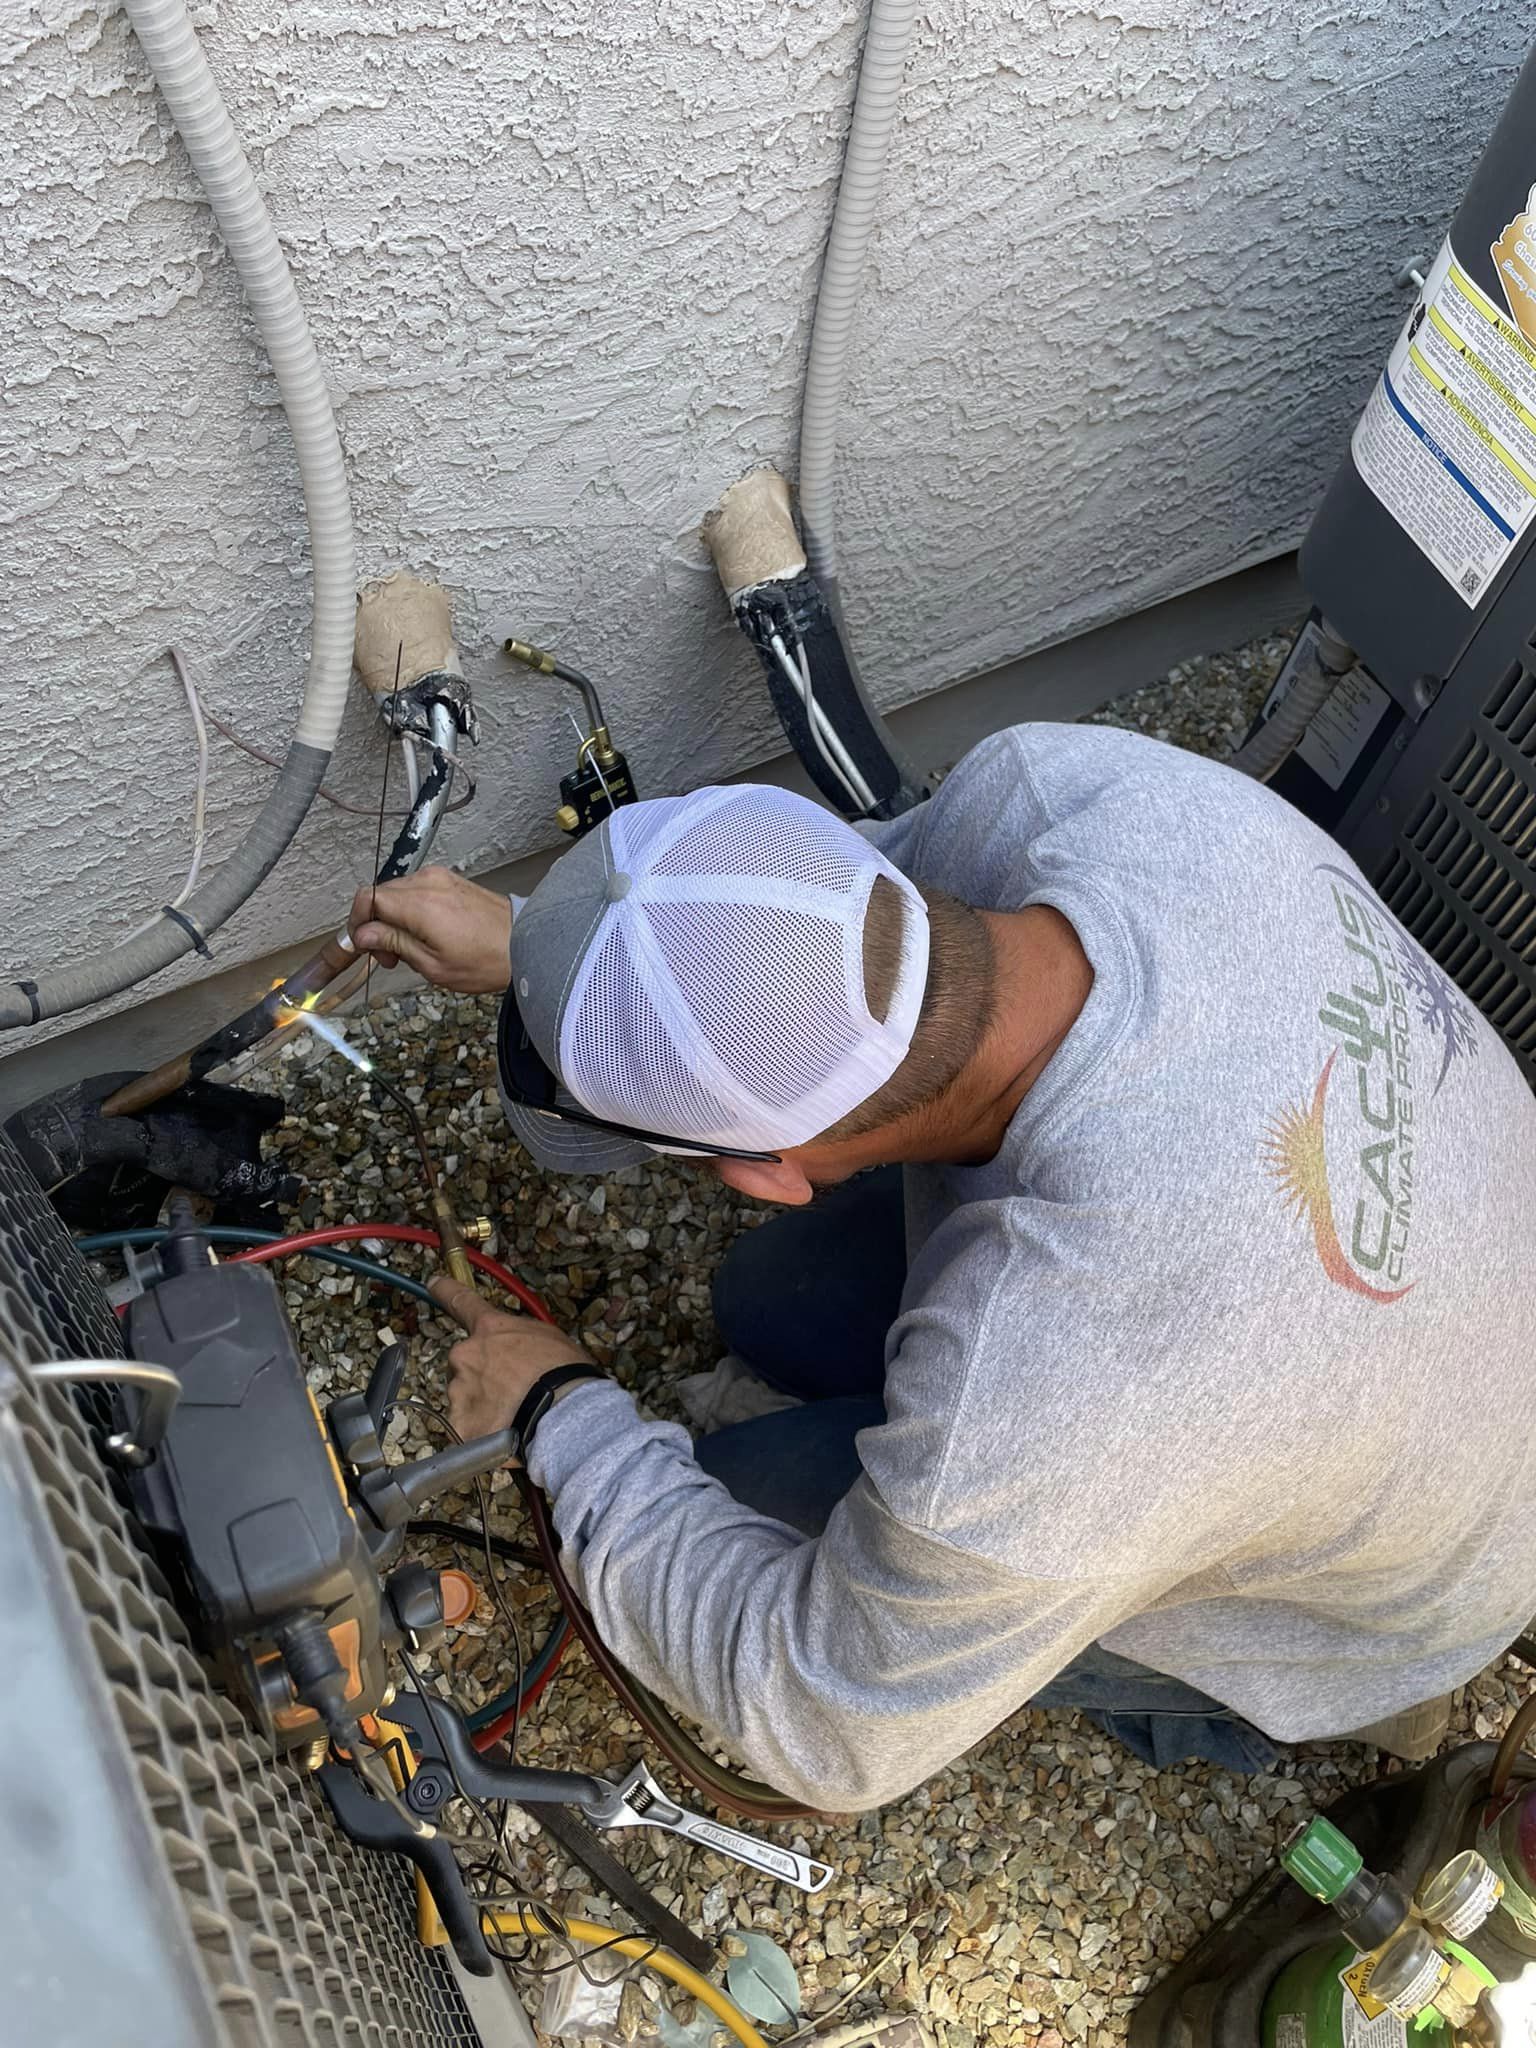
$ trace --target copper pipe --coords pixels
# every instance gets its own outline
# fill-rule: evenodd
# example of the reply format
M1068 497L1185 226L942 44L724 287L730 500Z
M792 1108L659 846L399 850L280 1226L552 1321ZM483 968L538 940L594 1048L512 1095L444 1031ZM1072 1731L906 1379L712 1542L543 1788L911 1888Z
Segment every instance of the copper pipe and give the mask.
M452 1207L440 1186L432 1188L432 1209L441 1242L442 1264L455 1280L477 1292L473 1267L468 1256L465 1237Z
M316 994L357 961L356 950L339 933L246 1011L204 1039L199 1045L128 1083L103 1101L100 1114L107 1117L139 1114L190 1080L200 1077L270 1034L279 1024L283 1010L304 1008L305 998Z

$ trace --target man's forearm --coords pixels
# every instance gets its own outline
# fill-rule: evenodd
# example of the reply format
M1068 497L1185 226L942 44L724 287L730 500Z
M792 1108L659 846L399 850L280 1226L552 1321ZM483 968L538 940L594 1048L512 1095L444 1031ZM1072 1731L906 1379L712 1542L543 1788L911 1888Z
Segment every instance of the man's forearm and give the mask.
M898 1796L969 1747L1108 1624L1090 1588L1029 1583L894 1522L866 1479L839 1505L825 1534L814 1541L743 1506L696 1466L687 1434L672 1424L642 1422L628 1396L614 1386L577 1387L536 1432L530 1474L548 1493L570 1567L609 1649L643 1683L708 1728L771 1785L824 1810L859 1810Z
M642 1421L630 1398L616 1387L577 1387L541 1424L532 1443L529 1474L549 1496L566 1567L590 1609L603 1640L625 1669L684 1713L705 1724L756 1767L765 1765L752 1738L751 1679L722 1648L738 1631L711 1564L726 1549L735 1563L738 1588L805 1545L800 1534L743 1508L696 1465L687 1433L675 1425Z

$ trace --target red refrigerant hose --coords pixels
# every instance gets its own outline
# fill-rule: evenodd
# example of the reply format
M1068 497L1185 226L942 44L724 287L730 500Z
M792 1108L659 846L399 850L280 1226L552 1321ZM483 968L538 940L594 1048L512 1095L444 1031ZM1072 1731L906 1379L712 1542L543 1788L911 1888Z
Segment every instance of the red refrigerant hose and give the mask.
M232 1255L232 1262L262 1263L317 1247L366 1240L406 1242L440 1250L440 1237L436 1231L422 1226L370 1222L321 1227ZM556 1321L538 1295L505 1266L474 1247L465 1247L471 1263L515 1298L530 1315L548 1325Z

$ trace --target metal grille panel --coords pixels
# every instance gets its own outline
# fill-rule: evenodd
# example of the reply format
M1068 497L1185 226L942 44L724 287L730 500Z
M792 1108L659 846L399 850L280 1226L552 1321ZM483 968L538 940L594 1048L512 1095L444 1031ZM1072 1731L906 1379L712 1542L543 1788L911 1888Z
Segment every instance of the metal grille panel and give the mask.
M1392 910L1500 1032L1536 1085L1536 673L1527 660L1511 667L1459 740L1373 880Z
M309 1777L263 1754L232 1705L211 1690L157 1568L141 1544L99 1461L81 1409L59 1388L27 1386L26 1365L59 1357L116 1355L121 1347L114 1317L58 1220L0 1132L0 1384L9 1366L18 1376L17 1413L32 1480L79 1604L77 1617L112 1698L124 1739L120 1782L136 1786L184 1911L184 1931L223 2026L223 2048L475 2048L480 2040L442 1950L424 1950L416 1940L414 1885L404 1862L358 1851L336 1828Z

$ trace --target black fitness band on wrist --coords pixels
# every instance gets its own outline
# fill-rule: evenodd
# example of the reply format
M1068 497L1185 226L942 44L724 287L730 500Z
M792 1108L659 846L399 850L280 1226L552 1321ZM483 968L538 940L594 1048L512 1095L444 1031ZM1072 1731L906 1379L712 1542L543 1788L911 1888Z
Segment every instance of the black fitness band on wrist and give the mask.
M521 1460L526 1464L529 1444L536 1428L561 1388L576 1381L605 1379L609 1376L590 1361L575 1361L547 1370L531 1387L518 1408L510 1426Z

